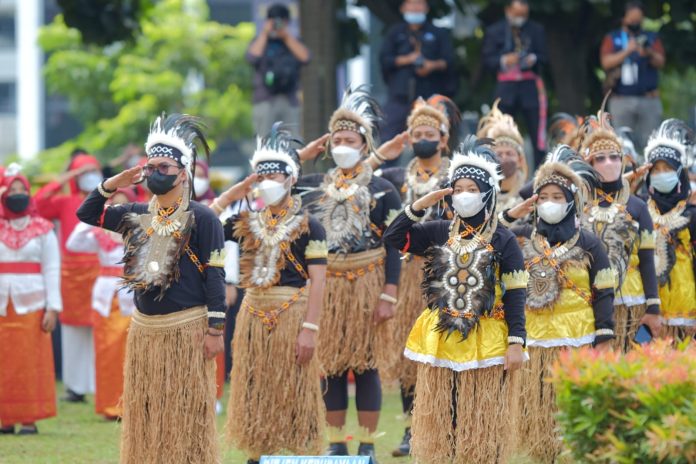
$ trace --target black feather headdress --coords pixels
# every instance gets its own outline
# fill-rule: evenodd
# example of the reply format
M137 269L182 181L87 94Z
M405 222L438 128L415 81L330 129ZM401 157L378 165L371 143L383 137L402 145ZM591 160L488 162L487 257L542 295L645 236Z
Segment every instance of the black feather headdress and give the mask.
M185 167L190 177L193 178L195 170L195 163L200 150L206 159L210 156L210 149L204 132L205 126L200 118L191 115L174 113L167 116L164 112L152 123L145 147L147 158L166 157L174 160Z
M258 137L256 150L253 155L251 161L252 169L258 174L281 173L298 179L301 174L301 164L295 146L301 145L301 141L293 137L291 133L283 128L283 122L276 122L273 125L269 134L264 137Z

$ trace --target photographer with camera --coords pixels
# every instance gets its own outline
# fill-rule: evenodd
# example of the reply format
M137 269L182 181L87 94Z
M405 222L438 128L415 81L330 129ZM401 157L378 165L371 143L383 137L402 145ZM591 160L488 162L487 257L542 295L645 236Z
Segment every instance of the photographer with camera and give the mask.
M535 151L535 165L540 165L545 155L547 103L545 88L541 75L541 67L547 63L547 49L545 31L539 23L529 20L529 5L527 0L507 0L505 7L505 18L489 26L485 32L482 48L483 65L490 70L496 72L497 84L494 98L500 98L499 109L504 113L517 117L518 111L522 113L528 133Z
M381 129L381 140L389 140L406 129L406 119L411 110L412 103L419 97L426 99L434 94L441 94L452 98L456 92L458 83L454 68L454 50L448 30L434 26L428 19L429 6L427 0L403 0L400 9L403 21L392 26L387 33L380 52L381 73L388 90L388 100L383 108L386 116L385 124Z
M253 86L253 120L256 133L263 134L269 133L274 121L283 121L294 134L299 136L300 108L297 94L300 78L300 67L310 62L310 52L300 40L292 35L289 29L290 13L288 7L282 4L272 4L267 11L267 18L261 31L251 43L246 54L246 59L254 68L255 72Z
M642 2L632 1L625 5L622 27L606 35L600 48L600 60L602 68L606 71L605 91L612 90L612 95L608 105L616 127L626 126L632 128L636 138L636 149L641 153L649 135L662 121L662 106L659 96L658 86L659 80L658 70L665 66L665 52L661 41L657 33L643 30L642 26L644 11Z

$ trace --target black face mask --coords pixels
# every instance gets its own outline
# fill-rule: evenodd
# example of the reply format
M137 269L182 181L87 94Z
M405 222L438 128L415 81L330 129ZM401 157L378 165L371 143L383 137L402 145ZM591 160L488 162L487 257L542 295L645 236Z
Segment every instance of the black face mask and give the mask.
M179 174L163 175L156 171L147 177L147 186L150 191L155 195L163 195L167 193L172 190L175 186L174 184Z
M641 23L636 23L632 24L629 24L626 26L629 31L633 34L636 35L641 31L642 27L641 28Z
M434 141L422 140L413 144L413 151L415 156L422 159L428 159L434 157L438 150L439 141Z
M6 207L11 211L15 213L21 213L27 209L29 205L30 197L28 194L14 194L6 197Z

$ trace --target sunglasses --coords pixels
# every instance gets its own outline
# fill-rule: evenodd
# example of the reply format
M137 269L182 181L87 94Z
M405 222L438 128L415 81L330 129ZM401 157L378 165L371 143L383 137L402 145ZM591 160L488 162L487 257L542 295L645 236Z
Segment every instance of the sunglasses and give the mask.
M152 175L156 171L162 175L168 175L171 168L175 168L177 173L183 168L177 165L166 163L161 163L157 165L146 164L143 168L143 173L147 176Z
M602 163L606 162L608 160L615 162L620 161L622 157L618 154L611 154L609 155L598 155L593 158L593 162L594 161L601 164Z

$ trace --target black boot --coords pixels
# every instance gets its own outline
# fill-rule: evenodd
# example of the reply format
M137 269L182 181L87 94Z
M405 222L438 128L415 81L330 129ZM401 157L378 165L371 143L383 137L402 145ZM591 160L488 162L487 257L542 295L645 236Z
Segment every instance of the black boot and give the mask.
M336 442L334 443L330 443L328 448L326 452L326 456L349 456L347 445L345 442Z
M248 459L246 464L259 464L260 461L252 459Z
M7 435L16 433L15 432L15 426L14 425L10 425L0 428L0 434Z
M22 425L22 426L17 433L17 435L34 435L38 434L38 429L35 424L29 424L27 425Z
M360 443L357 455L360 456L369 456L371 459L371 464L378 464L375 451L374 444L370 443Z
M65 396L64 396L60 399L63 401L74 403L82 403L86 402L84 394L79 394L67 388Z
M411 428L407 427L404 434L401 442L395 450L393 450L392 455L394 457L405 457L410 455Z

